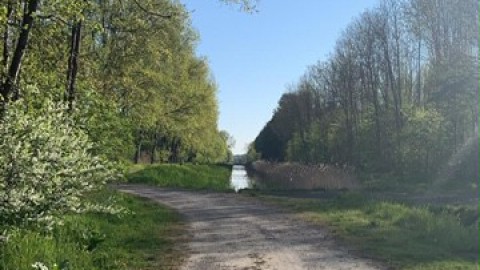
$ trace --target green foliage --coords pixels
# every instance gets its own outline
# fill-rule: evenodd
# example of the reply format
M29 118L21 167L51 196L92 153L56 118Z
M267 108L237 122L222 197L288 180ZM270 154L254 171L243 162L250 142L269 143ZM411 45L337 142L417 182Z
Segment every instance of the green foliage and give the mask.
M52 231L48 233L29 230L18 230L11 234L7 242L1 243L0 254L0 269L4 270L13 269L23 270L32 269L32 265L37 262L51 269L152 269L164 265L172 265L178 263L180 253L174 249L175 240L171 237L181 230L180 217L171 210L149 201L128 195L115 194L117 204L129 212L122 215L100 214L102 213L76 214L67 216L64 225L56 225ZM110 197L110 192L103 191L94 197Z
M68 113L66 106L49 101L45 101L42 107L27 111L24 103L20 101L8 104L0 123L0 192L3 202L0 206L1 226L22 226L42 224L49 225L66 213L82 211L91 207L83 198L86 193L99 188L108 180L118 177L111 163L96 155L92 154L93 145L86 133L82 130Z
M162 239L165 232L158 228L175 219L170 211L156 207L134 217L142 221L121 221L111 217L86 215L64 218L67 214L88 210L107 211L112 209L91 203L85 194L100 187L107 181L117 177L116 169L110 161L127 161L132 159L136 149L136 162L147 153L152 153L149 161L182 162L216 162L229 160L228 139L217 128L218 112L215 84L211 78L206 59L196 56L195 48L198 37L191 26L187 10L180 2L167 0L81 1L1 0L0 7L1 56L0 81L0 196L4 202L0 205L0 232L8 232L10 239L0 253L3 264L0 269L30 269L38 259L37 269L108 269L154 267L144 262L147 248L149 261L164 245L171 248L169 240ZM253 8L250 1L223 1L239 4L247 11ZM104 250L100 246L119 240ZM66 226L59 228L57 221L67 222ZM142 207L133 202L133 208L143 211ZM110 230L119 234L103 236Z
M42 103L42 98L65 99L66 71L71 66L70 51L73 25L82 21L79 61L74 97L76 104L87 118L84 128L95 143L98 152L114 160L133 159L135 148L138 152L136 161L147 154L153 162L157 161L154 153L165 150L171 154L166 158L168 162L194 161L207 162L227 160L226 143L220 139L217 125L218 111L216 96L216 86L211 77L206 59L198 57L195 52L198 35L191 26L187 10L180 3L168 0L156 1L73 1L69 0L40 4L28 42L28 48L22 60L18 84L29 86L34 85L42 91L33 91L27 86L17 93L28 102ZM6 23L6 9L1 15L4 23L0 25L0 32L5 33L2 61L8 64L17 48L14 41L21 33L12 23L20 23L23 17L23 10L28 1L8 1L11 5L13 12L10 22ZM249 1L243 1L242 5L249 8ZM3 66L2 73L9 68Z
M325 131L319 123L313 123L309 128L304 134L294 133L293 138L288 142L287 151L287 160L293 160L298 161L304 163L328 163L328 149L325 143L327 134L323 131Z
M261 131L255 140L252 147L259 155L262 159L274 161L284 161L283 152L283 144L285 143L274 130L270 120Z
M427 177L431 171L437 171L438 167L445 164L445 160L440 159L444 156L445 147L443 147L447 142L444 136L444 119L440 113L433 108L426 108L424 109L416 109L407 116L406 122L399 139L403 142L407 142L398 151L399 161L404 167L405 173L410 177Z
M88 92L77 104L77 117L78 125L82 127L89 137L94 143L94 153L105 156L109 161L125 161L133 156L134 150L133 134L132 129L132 124L129 119L124 117L120 114L118 106L103 97L97 93L93 92Z
M152 165L148 166L142 165L135 165L132 170L127 176L128 181L132 183L143 183L155 185L162 187L183 188L187 189L225 191L232 191L230 184L231 167L224 165L201 165L185 164L181 165L171 164L162 164L160 165Z
M399 182L414 182L424 186L440 179L453 187L458 178L464 179L468 177L471 184L477 180L472 165L465 157L468 153L466 146L479 148L471 142L478 139L478 112L477 107L478 81L477 55L478 39L474 21L478 22L477 5L474 0L434 2L417 0L400 1L382 1L377 7L365 12L353 21L341 35L330 58L326 61L310 66L296 84L283 94L271 119L258 135L254 142L255 149L264 160L298 162L308 164L323 163L352 165L363 173L394 176ZM469 171L468 176L457 174L463 166ZM397 183L384 183L384 187L394 187ZM453 39L451 33L459 33Z
M206 60L195 56L196 33L191 28L183 6L162 1L163 9L175 14L185 14L181 16L175 16L167 21L154 21L152 26L149 18L133 12L126 15L131 19L120 22L112 21L115 27L130 29L135 26L135 34L124 36L120 33L112 33L112 38L107 41L110 45L105 56L106 68L99 79L108 82L107 86L100 91L107 96L114 95L119 102L119 107L134 125L135 143L137 147L137 162L141 155L148 155L151 161L161 161L154 156L157 151L168 152L167 162L193 161L208 162L225 159L225 142L220 140L217 125L218 116L215 84L211 80ZM118 12L123 14L123 8L114 5L109 12ZM138 61L130 55L136 55L143 60ZM137 5L129 1L133 11ZM117 74L121 74L121 81Z
M257 151L253 143L252 143L248 145L248 148L246 156L246 163L251 163L260 159L261 157L261 156Z

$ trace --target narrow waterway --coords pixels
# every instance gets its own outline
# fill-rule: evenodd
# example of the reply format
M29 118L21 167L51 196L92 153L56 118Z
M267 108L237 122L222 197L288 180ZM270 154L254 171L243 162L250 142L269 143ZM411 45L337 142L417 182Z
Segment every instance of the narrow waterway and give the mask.
M232 169L232 174L230 180L231 185L234 189L237 193L239 190L252 187L252 182L247 175L245 168L243 165L234 165Z

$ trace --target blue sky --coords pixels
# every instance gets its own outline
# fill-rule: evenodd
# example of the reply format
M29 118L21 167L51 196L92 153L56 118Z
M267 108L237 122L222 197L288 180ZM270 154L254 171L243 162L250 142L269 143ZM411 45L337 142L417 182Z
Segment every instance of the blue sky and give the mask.
M305 71L307 66L326 59L333 50L337 39L349 23L366 9L375 6L378 0L260 0L257 7L258 13L248 14L239 11L238 7L225 5L216 0L184 0L187 9L193 11L191 15L193 27L200 33L200 40L197 51L199 55L207 57L212 73L219 88L218 96L220 113L219 128L227 131L237 140L233 153L238 154L244 153L248 143L252 142L266 123L270 119L280 97L287 90L287 86L296 82Z

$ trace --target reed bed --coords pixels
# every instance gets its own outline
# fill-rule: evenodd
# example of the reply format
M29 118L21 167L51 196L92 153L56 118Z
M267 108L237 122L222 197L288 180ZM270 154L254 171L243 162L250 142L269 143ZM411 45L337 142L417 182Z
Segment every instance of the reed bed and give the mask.
M273 189L295 189L312 190L316 189L333 190L346 190L358 189L360 185L357 179L354 175L354 169L346 166L338 166L322 164L310 165L305 165L297 163L275 163L263 161L257 161L248 166L249 175L254 178L256 183L261 187Z

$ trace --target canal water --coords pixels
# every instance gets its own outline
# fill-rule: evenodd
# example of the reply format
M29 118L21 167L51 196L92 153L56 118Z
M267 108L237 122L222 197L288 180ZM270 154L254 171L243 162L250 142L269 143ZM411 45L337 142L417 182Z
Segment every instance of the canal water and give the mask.
M247 175L247 173L244 166L242 165L234 165L232 169L232 172L230 180L231 185L234 189L237 193L239 190L252 187L252 182Z

